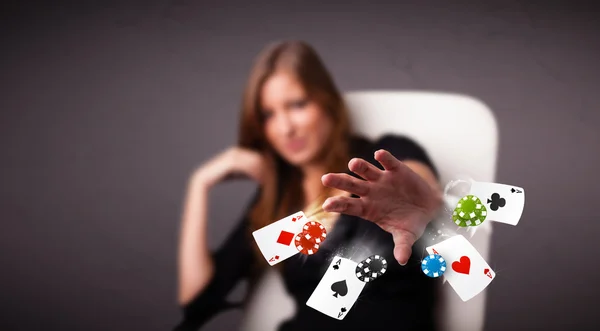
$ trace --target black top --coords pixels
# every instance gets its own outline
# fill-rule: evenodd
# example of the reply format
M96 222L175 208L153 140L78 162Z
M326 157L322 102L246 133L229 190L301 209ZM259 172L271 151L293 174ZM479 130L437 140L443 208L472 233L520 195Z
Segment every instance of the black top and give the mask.
M281 270L287 291L296 302L296 315L282 324L278 331L312 331L340 329L345 330L365 330L372 331L407 330L434 331L434 308L437 298L436 281L424 275L420 268L420 261L424 254L424 248L420 239L413 248L413 253L406 266L399 266L393 255L394 243L391 235L372 222L348 215L341 215L317 252L310 256L298 254L282 262L283 266ZM229 293L241 280L249 277L256 258L253 248L254 242L248 231L248 220L245 216L218 250L213 253L215 272L211 281L190 303L182 307L184 318L174 331L197 330L216 314L235 306L225 301ZM333 258L337 255L359 262L372 254L383 255L390 266L383 276L365 286L359 298L343 320L336 320L306 306L306 302L316 287ZM356 137L351 140L351 157L360 157L382 169L381 165L374 159L374 152L379 149L389 150L398 160L417 160L430 166L437 177L437 172L425 151L413 141L405 137L385 135L375 143Z

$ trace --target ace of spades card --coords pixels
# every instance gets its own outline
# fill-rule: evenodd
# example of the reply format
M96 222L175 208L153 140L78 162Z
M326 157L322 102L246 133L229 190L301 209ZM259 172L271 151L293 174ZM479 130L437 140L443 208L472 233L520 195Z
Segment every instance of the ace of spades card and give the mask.
M515 186L496 183L480 182L473 181L470 190L469 194L478 197L485 206L487 210L487 215L486 219L491 221L509 224L514 226L518 224L524 208L525 197L525 193L523 188Z
M443 276L448 282L463 301L468 301L486 288L492 281L495 277L495 273L471 243L461 235L456 235L437 244L426 248L428 254L439 254L445 259L448 266Z
M348 313L351 308L358 298L366 283L359 280L355 274L357 263L351 260L336 256L330 264L325 274L306 303L306 305L322 313L338 320L342 320Z

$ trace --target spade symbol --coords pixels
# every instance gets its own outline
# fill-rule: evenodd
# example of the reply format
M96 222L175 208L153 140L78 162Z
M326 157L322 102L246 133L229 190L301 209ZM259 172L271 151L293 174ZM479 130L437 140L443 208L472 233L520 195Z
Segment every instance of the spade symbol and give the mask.
M504 207L506 203L506 200L503 198L497 193L493 193L490 200L489 198L486 203L491 204L490 207L493 211L497 211L500 207Z
M340 263L341 265L341 259L339 259L335 264L333 267L334 270L338 270L339 268Z
M346 280L342 280L334 283L331 285L331 289L334 293L333 296L337 298L339 296L337 295L343 296L347 295L348 291Z
M345 307L343 307L339 310L341 311L338 313L338 318L342 316L347 310Z

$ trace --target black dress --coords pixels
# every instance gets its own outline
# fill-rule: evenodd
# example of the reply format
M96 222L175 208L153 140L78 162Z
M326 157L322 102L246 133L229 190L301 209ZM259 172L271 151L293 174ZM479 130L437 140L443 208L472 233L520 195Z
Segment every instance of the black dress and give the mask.
M391 235L372 222L348 215L341 215L316 254L309 256L297 254L283 262L282 275L287 290L296 303L296 315L281 324L278 331L356 330L377 331L382 330L435 331L434 311L438 293L435 280L424 275L420 269L420 261L424 254L424 248L420 239L413 248L413 253L407 265L400 267L393 255L394 243ZM248 231L248 222L245 217L237 226L218 250L213 253L215 272L211 282L195 299L183 307L183 320L175 327L174 331L197 330L216 314L237 306L226 302L227 295L240 281L250 276L256 257L253 250L254 243ZM383 276L365 286L359 298L343 320L336 320L306 306L306 302L316 287L334 256L340 255L357 262L373 254L383 255L388 262L388 270ZM351 141L351 156L362 158L382 169L381 165L373 158L374 151L385 148L400 160L416 160L429 165L437 177L437 172L425 151L413 141L405 137L386 135L374 143L355 136Z

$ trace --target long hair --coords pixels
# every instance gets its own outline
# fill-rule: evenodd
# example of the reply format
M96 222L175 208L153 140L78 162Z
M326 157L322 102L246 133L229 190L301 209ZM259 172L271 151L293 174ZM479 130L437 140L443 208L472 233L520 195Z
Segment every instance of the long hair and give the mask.
M261 228L294 212L301 210L305 203L302 185L302 175L299 170L282 159L268 143L264 133L264 126L260 110L260 97L262 88L267 79L278 70L283 70L295 76L303 87L309 98L321 106L333 122L333 129L327 141L323 142L323 156L327 172L345 172L349 158L349 146L350 124L346 105L330 74L313 48L303 41L287 41L268 45L256 58L243 95L239 133L239 146L259 152L265 159L264 179L258 199L250 211L249 216L251 231ZM320 195L327 196L330 190L324 188ZM259 260L264 260L257 248L254 253L259 256Z

